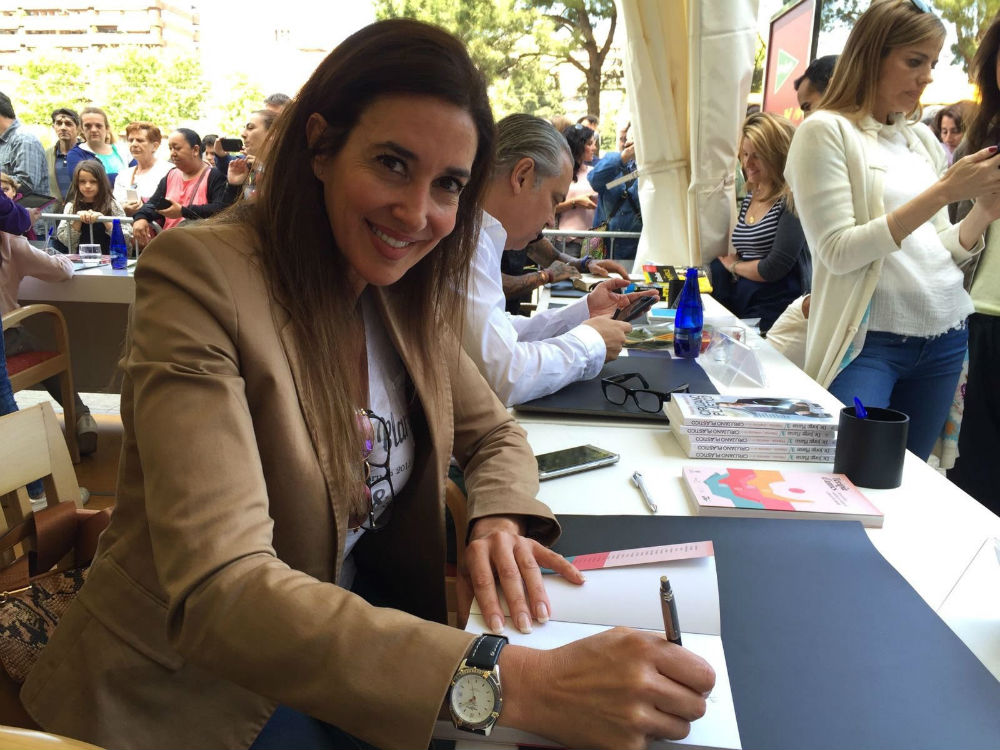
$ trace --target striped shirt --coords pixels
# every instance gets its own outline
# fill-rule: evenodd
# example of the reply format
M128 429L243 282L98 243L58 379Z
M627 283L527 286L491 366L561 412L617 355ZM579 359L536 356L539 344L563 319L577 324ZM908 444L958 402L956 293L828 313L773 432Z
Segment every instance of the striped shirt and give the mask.
M752 195L748 194L741 203L737 224L732 233L732 243L741 260L757 260L766 257L771 250L775 237L779 220L784 209L785 197L778 199L764 216L753 224L745 224L745 217L752 199Z
M14 177L19 182L21 194L34 193L50 195L48 168L45 152L38 138L26 131L22 130L20 121L15 118L6 131L0 135L0 170Z

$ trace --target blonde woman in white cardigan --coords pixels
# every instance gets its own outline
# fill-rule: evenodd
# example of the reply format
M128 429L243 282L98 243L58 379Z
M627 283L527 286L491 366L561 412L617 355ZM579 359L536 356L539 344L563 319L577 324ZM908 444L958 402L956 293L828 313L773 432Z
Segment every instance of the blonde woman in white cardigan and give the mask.
M945 153L931 132L918 122L920 96L931 79L946 33L940 20L920 0L876 0L855 24L818 112L801 125L793 140L785 170L815 262L804 370L847 404L857 395L866 405L896 408L910 415L908 448L926 460L946 418L967 347L966 317L973 311L960 267L982 249L983 230L1000 215L1000 163L995 145L964 158L946 171ZM958 225L950 225L945 206L960 198L978 198L974 210Z

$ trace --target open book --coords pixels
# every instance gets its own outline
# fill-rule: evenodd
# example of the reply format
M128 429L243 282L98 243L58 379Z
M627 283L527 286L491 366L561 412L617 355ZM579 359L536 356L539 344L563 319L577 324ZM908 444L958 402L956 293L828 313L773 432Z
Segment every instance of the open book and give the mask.
M711 542L705 542L702 556L625 566L586 570L587 581L579 587L553 574L545 580L553 617L543 625L535 623L531 634L520 634L508 618L504 633L512 644L541 649L551 649L620 625L663 633L663 620L658 596L660 576L668 576L677 601L683 646L710 662L716 673L716 685L709 699L705 716L692 724L690 735L677 743L663 740L652 743L649 747L666 748L678 744L689 747L737 749L741 746L721 635L718 584ZM496 726L489 737L481 737L454 729L450 721L438 721L434 737L469 741L547 747L558 746L549 739L504 726ZM466 630L475 633L489 632L477 603L473 601L472 612ZM671 545L682 549L691 545Z

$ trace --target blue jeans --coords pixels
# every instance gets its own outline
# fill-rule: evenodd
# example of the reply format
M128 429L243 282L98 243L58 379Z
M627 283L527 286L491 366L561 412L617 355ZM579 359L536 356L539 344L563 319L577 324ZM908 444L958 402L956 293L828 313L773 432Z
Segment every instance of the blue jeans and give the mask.
M903 412L910 417L907 448L924 460L928 458L944 426L962 367L968 343L968 330L964 326L932 338L910 337L884 332L868 332L861 352L831 383L829 391L845 404L851 404L855 395L867 406L887 407Z

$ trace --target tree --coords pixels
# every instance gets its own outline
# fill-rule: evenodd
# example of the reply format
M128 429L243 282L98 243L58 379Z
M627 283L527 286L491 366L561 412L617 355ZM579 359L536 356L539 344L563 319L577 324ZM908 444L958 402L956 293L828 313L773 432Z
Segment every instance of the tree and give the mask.
M956 60L960 62L964 71L969 74L973 57L990 23L1000 9L1000 0L936 0L935 5L943 19L954 24L957 38L956 42L952 44L950 49Z
M821 17L820 26L822 31L830 31L840 27L851 27L870 3L866 0L819 0L821 4Z
M12 96L16 113L21 121L27 124L51 125L51 113L55 108L68 107L78 111L88 100L84 86L80 84L84 79L81 66L66 55L32 57L30 62L15 68L13 72L18 75L17 84Z
M232 93L223 102L217 111L216 123L219 130L219 134L225 137L237 137L242 131L247 121L249 114L262 108L265 95L259 86L250 82L247 76L241 72L226 78L226 90Z
M151 53L137 49L131 49L116 56L99 71L94 100L103 105L113 119L112 126L119 129L130 121L141 120L152 122L165 132L200 119L208 86L202 75L200 60L192 56L178 56L164 60Z
M375 4L376 17L380 19L400 17L412 18L437 25L456 35L467 46L470 56L481 71L490 86L491 99L497 116L514 111L530 112L544 116L544 112L558 108L561 99L556 79L547 68L543 57L545 40L552 35L551 24L542 19L537 11L520 5L514 0L378 0Z
M754 69L751 82L751 92L762 92L763 88L764 67L766 62L767 46L762 36L758 32L754 61Z
M600 93L605 82L603 76L604 63L611 48L617 23L617 10L613 0L564 0L560 3L553 0L526 0L528 4L546 12L546 17L554 24L557 31L569 32L569 39L553 40L548 53L578 69L584 76L584 86L588 113L600 116ZM608 22L603 40L598 39L596 26L603 25L604 20Z

